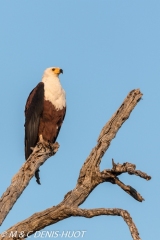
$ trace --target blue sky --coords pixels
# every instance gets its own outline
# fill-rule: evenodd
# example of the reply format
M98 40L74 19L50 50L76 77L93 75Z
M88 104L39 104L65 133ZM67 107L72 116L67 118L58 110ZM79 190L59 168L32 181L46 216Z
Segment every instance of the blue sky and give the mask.
M159 170L160 166L159 155L159 138L160 132L159 128L160 116L159 112L160 66L160 17L159 13L160 1L137 0L133 1L122 0L106 1L97 0L67 1L62 0L54 1L31 0L25 1L16 0L16 1L2 1L0 11L0 28L1 32L0 49L1 92L0 96L1 108L0 128L1 134L1 169L0 179L1 185L0 189L1 195L9 185L12 177L18 170L24 162L24 108L26 100L30 92L41 79L44 69L51 66L59 66L64 70L64 74L60 77L67 96L67 114L58 139L60 146L58 153L47 161L40 169L40 173L42 185L38 186L33 178L10 212L1 228L1 232L18 222L28 217L34 213L38 212L57 204L63 200L64 195L75 187L81 166L95 144L101 129L120 105L130 90L140 88L143 94L143 99L139 103L118 133L104 157L101 164L101 169L110 168L112 158L118 163L129 162L136 164L137 168L152 176L152 180L148 182L135 176L124 174L119 178L126 184L134 187L146 200L142 203L137 202L117 186L106 183L99 185L90 195L81 207L86 208L104 207L121 208L128 210L139 230L141 238L146 240L157 239L159 235L160 195ZM72 231L85 230L86 234L82 239L107 239L111 240L132 239L127 226L121 217L113 217L104 216L91 219L79 218L70 218L48 227L44 230L57 231Z

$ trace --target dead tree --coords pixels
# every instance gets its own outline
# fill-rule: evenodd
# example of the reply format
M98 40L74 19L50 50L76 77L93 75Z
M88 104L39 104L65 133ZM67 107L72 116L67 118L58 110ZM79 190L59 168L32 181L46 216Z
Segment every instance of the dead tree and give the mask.
M107 169L100 171L99 165L104 154L109 147L112 139L116 136L116 134L122 125L129 117L132 111L141 98L142 94L139 89L130 92L120 107L102 129L98 139L97 144L93 149L81 168L77 183L74 189L66 194L62 202L57 205L38 213L33 214L32 216L6 230L6 234L0 235L0 239L9 239L9 233L18 231L14 239L24 239L35 232L44 228L49 225L57 223L57 222L72 216L79 216L89 218L102 215L108 215L121 216L127 224L133 239L136 240L140 240L138 231L130 215L126 210L114 208L112 209L105 208L89 209L82 209L78 207L86 200L89 195L100 183L107 182L114 184L116 184L136 200L141 202L145 199L133 188L125 184L119 180L118 176L126 172L131 175L136 175L147 180L152 178L145 173L135 169L137 167L131 163L116 164L112 158L112 169ZM28 184L30 180L34 175L35 171L51 156L57 152L59 145L56 143L52 145L44 142L39 142L28 159L23 165L17 174L13 177L10 185L0 199L0 224L1 224L16 201Z

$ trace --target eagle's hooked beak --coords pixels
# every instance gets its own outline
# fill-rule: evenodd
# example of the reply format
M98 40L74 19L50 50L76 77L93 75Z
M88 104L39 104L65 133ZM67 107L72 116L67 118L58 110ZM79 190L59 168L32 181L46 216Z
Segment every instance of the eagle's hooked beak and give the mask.
M63 73L63 69L60 69L60 73L64 74Z

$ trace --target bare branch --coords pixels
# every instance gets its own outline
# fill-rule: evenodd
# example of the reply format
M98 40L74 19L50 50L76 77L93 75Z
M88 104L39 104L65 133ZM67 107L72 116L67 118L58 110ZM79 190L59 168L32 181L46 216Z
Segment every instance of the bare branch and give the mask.
M127 224L130 230L132 236L134 240L141 240L139 236L138 230L135 225L130 215L126 210L114 208L115 209L107 209L103 208L93 209L86 210L88 209L82 209L76 208L78 209L71 209L71 212L72 216L79 216L83 217L90 218L97 216L106 215L117 216L121 216Z
M47 226L55 223L71 216L81 216L90 217L100 215L117 215L122 216L130 228L131 234L134 240L139 240L138 232L129 214L125 210L117 209L98 209L86 210L78 209L78 206L83 203L96 186L105 181L107 181L118 185L133 197L138 200L143 200L143 198L138 194L136 190L129 186L126 186L116 177L124 172L128 172L130 174L135 174L149 180L150 177L139 171L135 171L135 165L127 163L122 165L113 163L113 168L110 170L105 170L101 173L99 167L102 158L119 129L128 117L142 96L141 92L138 90L132 90L128 95L120 107L105 126L103 128L98 139L98 143L91 152L89 156L86 160L80 171L80 174L75 188L64 196L64 200L58 205L41 212L37 213L33 215L27 219L15 225L6 231L8 232L13 231L17 231L19 232L24 231L26 238L29 231L31 235L36 231L42 229ZM8 239L8 237L1 236L0 239ZM13 239L19 239L18 237Z
M116 135L118 131L122 125L129 117L132 111L136 105L140 100L142 96L142 94L139 89L135 89L137 90L132 90L128 95L120 107L103 128L98 139L98 142L94 149L91 152L89 156L86 160L81 170L80 175L78 180L80 183L86 174L87 170L85 169L89 168L91 172L95 167L98 168L102 158L104 154L109 147L112 140Z
M115 180L115 184L116 184L121 187L121 188L135 199L140 202L142 202L144 200L142 196L132 187L128 185L127 186L117 178Z
M93 209L88 209L90 210L66 206L64 205L62 206L58 205L60 206L50 208L50 209L45 210L42 215L42 213L38 213L33 215L29 218L20 223L17 224L6 231L6 236L1 236L0 240L1 239L5 240L9 239L9 235L13 232L17 232L16 237L15 235L14 240L23 239L27 237L37 231L41 229L43 224L43 228L47 225L53 224L64 219L68 218L72 216L78 216L82 217L91 218L97 216L105 215L116 216L121 216L127 224L130 230L133 239L136 240L140 240L139 234L137 229L130 215L126 210L114 208L115 209L107 209L103 208ZM23 232L23 236L19 237L22 232Z
M51 156L55 154L58 151L59 145L58 143L52 144L53 145L50 144L39 142L28 159L22 166L17 174L14 175L11 181L11 185L8 187L6 191L2 196L0 200L0 225L2 224L4 220L8 213L22 193L23 191L27 186L29 182L34 175L36 170Z
M134 174L143 178L147 180L149 180L152 178L145 173L138 170L136 170L136 165L127 162L122 164L116 164L112 158L112 169L107 169L103 170L100 174L100 178L101 178L100 182L111 182L112 184L116 184L120 187L127 193L137 200L138 201L142 202L144 199L134 188L128 185L127 187L123 182L121 182L117 176L123 174L121 173L126 173L126 172L131 175Z
M117 176L121 174L126 172L131 175L133 175L133 174L138 176L147 180L150 180L151 178L151 176L150 176L145 173L140 171L141 170L136 170L136 165L131 163L125 162L127 163L120 164L116 164L112 158L112 166L113 166L111 170L107 170L109 171L117 175Z

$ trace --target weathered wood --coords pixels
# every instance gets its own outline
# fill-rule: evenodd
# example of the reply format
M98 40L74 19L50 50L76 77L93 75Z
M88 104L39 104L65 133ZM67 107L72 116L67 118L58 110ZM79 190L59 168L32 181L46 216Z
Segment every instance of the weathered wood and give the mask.
M34 175L36 170L51 156L55 154L58 150L59 146L58 143L52 144L47 144L43 142L39 142L35 148L34 148L33 152L27 160L22 166L18 172L19 173L15 174L11 181L11 184L7 189L2 196L0 200L0 225L2 224L9 211L10 211L14 204L27 186L29 182Z
M129 228L131 235L134 240L141 240L137 229L129 213L125 210L116 208L110 209L111 208L105 209L107 208L89 209L82 209L65 205L62 206L58 205L60 206L53 207L42 212L41 213L41 214L37 213L33 215L29 218L22 222L17 224L6 231L6 236L0 238L3 239L9 239L10 234L15 234L14 240L17 239L24 239L29 236L33 234L33 233L42 229L42 225L48 225L56 223L64 219L68 218L72 216L78 216L88 218L90 218L103 215L112 216L121 216L127 224Z
M80 174L77 181L76 187L71 191L66 194L62 202L56 206L47 209L41 212L33 214L32 216L25 220L15 225L6 231L9 234L11 231L19 233L23 232L24 238L45 227L67 218L71 216L75 216L92 217L102 215L114 215L123 217L123 218L129 227L133 240L140 240L139 236L138 231L129 214L127 211L120 209L92 209L88 210L84 209L79 209L78 206L83 203L96 186L103 182L110 182L119 186L125 191L137 200L142 201L143 199L139 193L134 189L130 186L127 186L119 180L117 176L123 173L127 172L130 174L134 174L148 180L150 179L150 176L142 172L135 169L135 165L130 163L118 164L113 163L112 169L106 169L101 172L99 166L102 158L119 129L128 117L142 96L141 92L137 89L130 92L120 107L105 126L103 128L98 139L97 145L94 147L89 156L86 160L80 171ZM8 236L1 236L0 239L9 239ZM17 233L17 237L13 238L16 239L23 239L22 236L19 238Z

